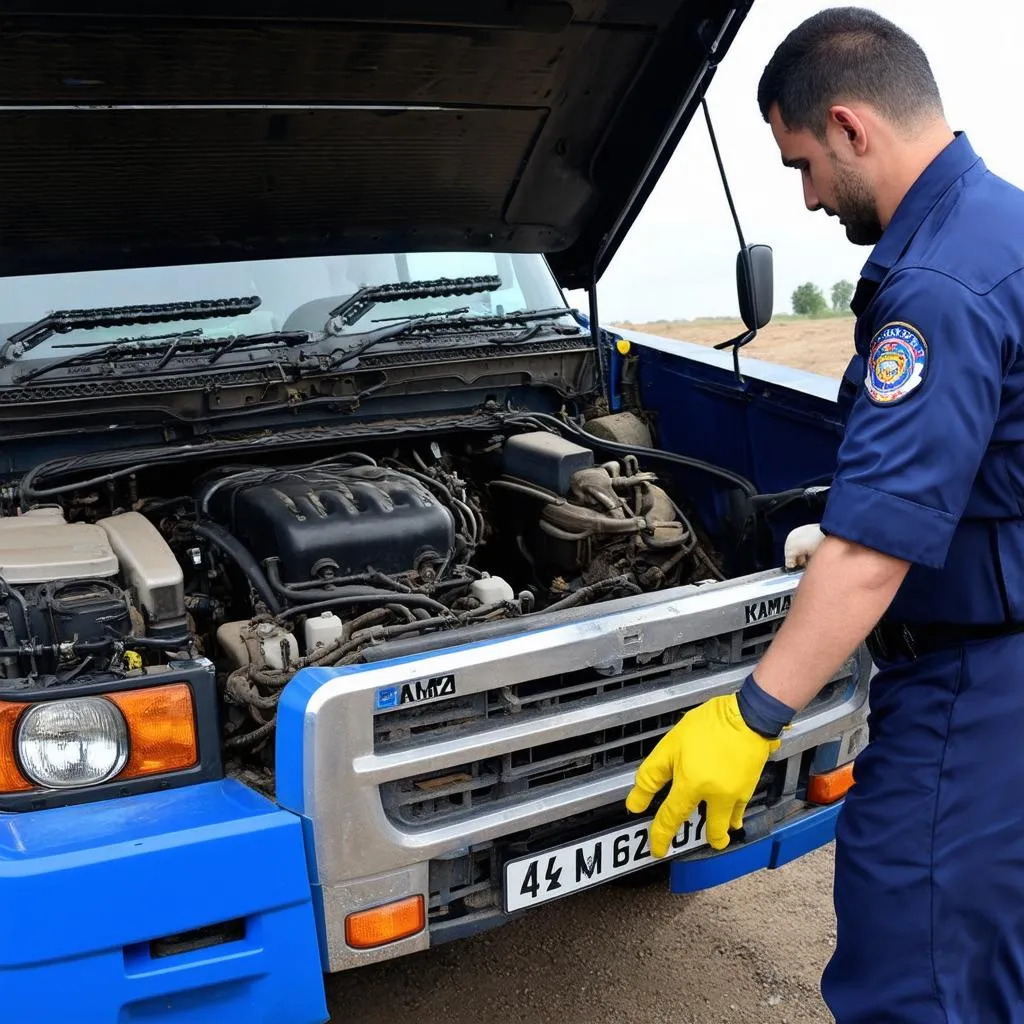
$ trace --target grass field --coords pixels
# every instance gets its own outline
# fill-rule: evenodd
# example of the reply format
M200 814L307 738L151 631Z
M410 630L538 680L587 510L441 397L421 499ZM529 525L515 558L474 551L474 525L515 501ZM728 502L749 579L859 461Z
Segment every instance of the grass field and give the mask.
M835 378L841 377L854 351L853 332L855 319L851 316L834 316L817 319L782 315L774 318L740 354L749 357L811 371ZM716 318L685 321L625 322L613 325L627 335L630 329L668 338L710 345L736 336L743 329L739 320Z

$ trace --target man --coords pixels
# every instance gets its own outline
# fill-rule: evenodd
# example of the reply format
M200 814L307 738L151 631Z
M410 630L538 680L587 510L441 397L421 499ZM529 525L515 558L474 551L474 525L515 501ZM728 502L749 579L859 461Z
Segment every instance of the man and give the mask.
M822 979L822 993L839 1024L997 1024L1024 1020L1024 587L1024 194L989 172L964 135L950 131L927 59L916 43L894 25L862 8L825 9L796 28L777 49L759 84L759 103L786 165L801 173L805 206L839 218L851 243L873 246L852 304L857 352L839 394L847 425L821 527L824 538L810 560L783 628L737 695L716 698L688 713L642 764L626 806L640 813L668 782L672 786L652 825L652 847L657 856L699 801L707 801L709 844L724 849L785 726L866 638L879 670L871 685L870 738L838 822L834 897L838 921L837 947Z

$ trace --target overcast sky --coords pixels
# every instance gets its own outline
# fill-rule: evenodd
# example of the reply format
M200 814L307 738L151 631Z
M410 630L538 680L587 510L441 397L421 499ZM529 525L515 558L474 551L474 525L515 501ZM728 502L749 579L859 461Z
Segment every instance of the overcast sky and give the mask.
M775 251L775 312L789 313L792 290L803 281L814 280L828 297L833 282L845 278L854 282L870 249L848 244L841 226L823 212L811 213L803 206L799 172L783 167L769 127L762 120L755 101L758 78L777 45L798 22L827 5L811 0L757 0L706 95L746 240L770 244ZM603 321L676 319L737 314L734 268L738 245L702 114L698 112L651 196L599 285L600 313ZM990 169L1024 188L1024 140L1012 115L1019 101L1024 31L1024 6L1003 0L877 0L853 5L869 8L899 24L921 43L935 72L951 127L965 132ZM569 300L586 308L584 295L570 291Z

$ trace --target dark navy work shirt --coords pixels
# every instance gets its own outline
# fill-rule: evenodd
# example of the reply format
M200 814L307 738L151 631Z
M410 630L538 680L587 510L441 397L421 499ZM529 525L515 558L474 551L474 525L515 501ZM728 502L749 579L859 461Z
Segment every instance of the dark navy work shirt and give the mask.
M839 395L847 422L821 530L911 562L912 567L887 615L896 620L924 622L991 622L1024 618L1024 298L1024 192L991 173L960 132L909 190L863 269L854 302L856 352Z

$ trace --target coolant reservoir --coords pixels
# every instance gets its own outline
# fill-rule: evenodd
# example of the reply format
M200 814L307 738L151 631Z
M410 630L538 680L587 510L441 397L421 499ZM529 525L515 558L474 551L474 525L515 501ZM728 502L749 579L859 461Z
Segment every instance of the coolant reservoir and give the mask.
M257 626L256 634L259 639L261 652L268 669L280 671L290 666L299 659L298 645L295 636L281 627L270 623L261 623Z
M307 618L304 627L305 650L308 654L319 648L333 643L343 635L343 622L336 614L330 611L324 611L320 616Z
M499 576L485 576L471 583L470 595L477 600L484 606L488 606L501 602L512 602L515 596L512 586Z

